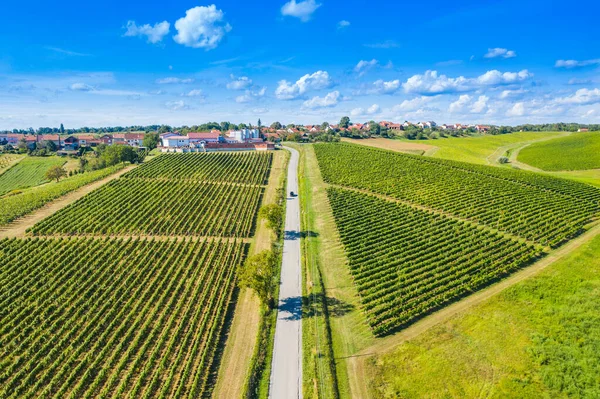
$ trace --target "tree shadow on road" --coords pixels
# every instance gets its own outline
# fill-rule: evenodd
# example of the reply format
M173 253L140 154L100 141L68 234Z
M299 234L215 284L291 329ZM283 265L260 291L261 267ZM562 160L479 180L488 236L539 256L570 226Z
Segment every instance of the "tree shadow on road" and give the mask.
M286 230L284 233L284 239L287 240L296 240L302 238L314 237L318 237L319 233L312 231L299 231L301 232L294 230Z
M310 318L324 315L325 310L323 305L326 305L326 310L330 317L341 317L355 309L354 305L348 303L332 297L324 297L322 293L308 296L286 298L280 302L278 309L284 320L296 320Z

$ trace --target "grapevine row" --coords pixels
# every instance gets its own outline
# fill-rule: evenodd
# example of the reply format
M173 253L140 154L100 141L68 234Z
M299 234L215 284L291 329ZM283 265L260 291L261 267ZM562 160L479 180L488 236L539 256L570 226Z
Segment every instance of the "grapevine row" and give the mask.
M353 191L330 187L327 191L342 242L347 252L350 270L359 293L369 322L375 334L383 335L408 324L428 313L472 292L526 265L540 255L541 248L515 240L468 223Z
M69 397L75 398L98 397L204 397L210 394L210 375L235 285L235 274L247 250L245 244L225 241L73 238L50 239L0 240L0 281L0 302L4 305L0 310L0 398Z

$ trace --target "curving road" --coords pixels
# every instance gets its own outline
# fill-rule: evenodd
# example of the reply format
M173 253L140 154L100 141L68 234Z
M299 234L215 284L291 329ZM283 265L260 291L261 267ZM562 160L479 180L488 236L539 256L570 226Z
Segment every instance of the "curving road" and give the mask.
M291 153L288 169L287 184L287 198L284 243L282 261L279 299L270 382L269 397L275 399L295 399L302 398L302 300L300 250L300 207L298 195L298 166L299 154L296 150L286 147ZM289 196L289 192L294 192L296 196Z

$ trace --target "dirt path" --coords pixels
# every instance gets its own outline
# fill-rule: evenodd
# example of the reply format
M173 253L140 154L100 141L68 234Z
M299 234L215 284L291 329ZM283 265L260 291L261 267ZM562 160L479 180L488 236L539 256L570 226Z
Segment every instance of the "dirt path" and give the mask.
M55 200L50 202L33 212L14 221L7 225L0 228L0 238L22 237L26 235L26 230L45 218L51 215L94 190L119 177L137 166L138 165L131 165L105 178L86 185L67 194Z
M402 343L414 338L431 328L483 302L491 297L520 282L535 275L539 272L591 240L600 233L600 223L597 223L585 233L552 252L534 264L487 288L473 294L423 319L402 331L394 335L377 340L376 344L361 351L348 359L348 364L352 394L352 398L370 398L368 387L369 376L366 363L369 358L379 353L386 353Z
M240 293L237 301L229 334L227 338L214 392L213 398L232 399L242 397L250 364L256 344L260 322L260 302L254 293L248 289L244 289ZM274 159L268 185L264 195L263 203L267 204L275 201L277 197L277 185L286 168L285 153L277 153ZM271 248L271 231L266 227L266 223L263 219L258 224L250 254Z
M419 152L425 153L439 150L439 148L432 145L424 144L416 142L411 142L381 138L358 139L342 138L342 142L352 143L377 148L402 152L414 153Z

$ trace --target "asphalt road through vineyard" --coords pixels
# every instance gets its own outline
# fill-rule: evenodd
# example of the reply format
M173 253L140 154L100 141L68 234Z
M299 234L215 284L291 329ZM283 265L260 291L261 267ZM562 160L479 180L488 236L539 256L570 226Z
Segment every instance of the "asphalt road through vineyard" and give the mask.
M297 399L302 397L302 304L300 249L300 207L298 195L298 166L299 154L296 150L288 148L291 153L288 169L286 216L279 299L270 382L270 397L278 399L291 398ZM291 196L289 192L294 192L295 196Z

